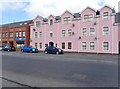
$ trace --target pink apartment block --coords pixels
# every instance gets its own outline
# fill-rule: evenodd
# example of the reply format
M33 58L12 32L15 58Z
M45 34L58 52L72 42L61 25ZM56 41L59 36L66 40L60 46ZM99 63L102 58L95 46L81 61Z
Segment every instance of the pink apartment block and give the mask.
M116 13L114 9L108 6L105 6L99 10L95 10L89 7L85 8L81 13L72 13L68 11L65 11L62 15L58 16L55 16L51 15L47 18L44 18L40 16L37 16L33 21L33 23L30 28L30 45L37 48L41 51L44 51L45 47L50 45L53 46L55 46L64 50L64 51L71 52L78 52L97 53L102 53L119 54L120 45L119 47L120 39L120 30L118 26L119 21L116 20L120 15L119 13Z

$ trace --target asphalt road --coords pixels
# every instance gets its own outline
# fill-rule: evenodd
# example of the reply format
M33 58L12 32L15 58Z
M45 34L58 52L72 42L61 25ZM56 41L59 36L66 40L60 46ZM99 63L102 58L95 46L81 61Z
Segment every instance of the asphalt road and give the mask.
M118 60L119 56L115 55L107 55L87 54L70 54L58 55L54 55L48 54L48 55L41 53L35 54L16 52L4 52L1 54L2 58L2 77L16 82L17 84L18 82L17 86L16 84L11 85L14 87L18 86L22 86L18 84L21 84L33 87L118 87ZM7 83L5 82L3 82L3 87L7 85Z

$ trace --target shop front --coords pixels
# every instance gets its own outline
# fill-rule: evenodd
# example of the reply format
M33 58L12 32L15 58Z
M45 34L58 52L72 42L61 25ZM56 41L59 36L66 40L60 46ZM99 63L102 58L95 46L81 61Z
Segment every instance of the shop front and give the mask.
M15 38L16 44L16 48L19 49L23 46L27 44L25 44L26 38Z

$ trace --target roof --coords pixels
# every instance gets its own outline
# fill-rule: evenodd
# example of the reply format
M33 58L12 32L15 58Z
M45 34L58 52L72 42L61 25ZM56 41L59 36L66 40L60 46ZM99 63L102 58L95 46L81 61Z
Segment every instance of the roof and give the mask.
M74 18L80 18L80 14L79 13L75 13L73 14Z
M33 20L29 20L25 21L17 22L7 24L3 24L2 27L6 27L13 28L22 27L27 25L31 23L32 21Z
M115 23L120 23L120 12L118 13L116 13L115 19Z
M56 16L55 19L56 20L61 20L61 17L60 16Z

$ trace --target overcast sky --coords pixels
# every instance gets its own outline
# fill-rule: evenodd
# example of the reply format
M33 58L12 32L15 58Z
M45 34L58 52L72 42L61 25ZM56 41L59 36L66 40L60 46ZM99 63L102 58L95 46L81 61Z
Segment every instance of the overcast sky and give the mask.
M80 12L84 10L87 6L89 6L95 9L99 9L105 5L108 5L112 7L115 7L115 10L118 11L118 3L120 0L11 0L13 1L7 0L0 0L0 13L1 11L0 17L1 21L0 24L10 23L14 21L20 21L24 20L33 19L38 15L39 15L46 18L51 14L57 16L55 15L60 15L64 13L64 11L68 10L69 11L72 13Z

